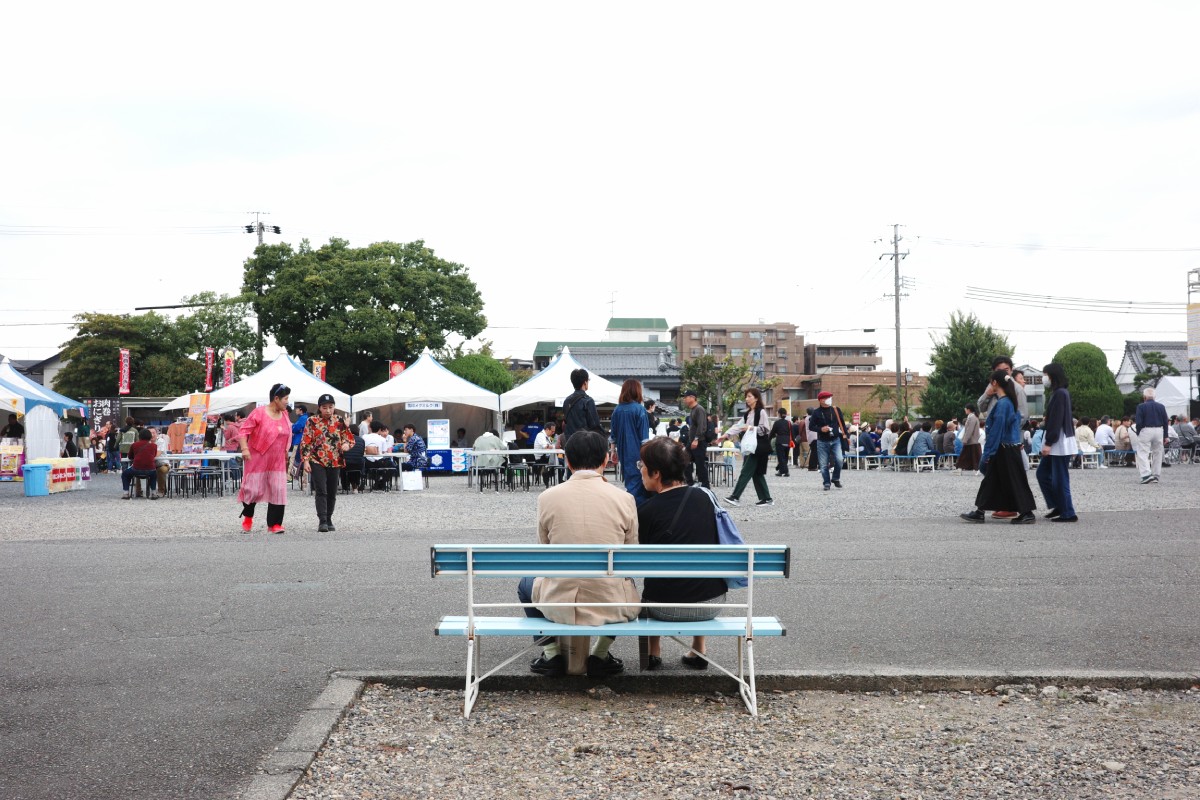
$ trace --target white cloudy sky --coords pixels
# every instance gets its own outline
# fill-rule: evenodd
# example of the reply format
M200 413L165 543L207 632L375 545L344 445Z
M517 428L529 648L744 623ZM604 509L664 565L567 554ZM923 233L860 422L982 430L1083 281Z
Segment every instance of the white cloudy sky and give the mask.
M134 306L172 303L201 289L235 293L254 240L239 229L260 209L289 242L424 240L442 256L466 265L485 298L490 337L501 354L528 358L537 339L597 339L610 313L691 322L792 321L813 341L875 341L887 365L895 364L890 262L880 261L895 223L901 223L910 288L903 304L903 366L925 372L930 338L957 308L1010 333L1018 360L1042 364L1065 342L1087 339L1104 348L1115 369L1125 339L1185 339L1185 316L1070 311L969 301L966 286L1062 297L1184 303L1187 271L1200 266L1200 82L1195 43L1200 3L1171 3L348 3L66 4L10 7L1 37L0 214L0 352L16 358L45 358L72 334L63 323L80 310L132 311Z

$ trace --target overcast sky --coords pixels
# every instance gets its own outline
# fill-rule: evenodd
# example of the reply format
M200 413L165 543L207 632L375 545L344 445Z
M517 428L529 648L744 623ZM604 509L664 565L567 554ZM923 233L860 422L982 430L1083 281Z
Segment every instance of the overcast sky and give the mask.
M401 3L357 4L241 3L100 5L67 2L9 7L0 49L3 164L0 197L0 353L16 358L47 358L69 337L72 313L172 303L199 290L236 293L255 238L240 229L260 210L287 242L423 240L442 257L464 264L480 289L498 354L529 358L537 339L599 339L609 315L665 317L669 323L790 321L811 341L877 343L886 368L895 365L891 261L880 261L897 222L905 239L902 366L925 374L930 343L958 308L1011 335L1017 361L1042 365L1067 341L1092 340L1117 367L1125 339L1184 340L1187 271L1200 266L1200 72L1196 62L1199 3ZM967 287L1059 297L1179 304L1171 314L1104 313L968 300Z

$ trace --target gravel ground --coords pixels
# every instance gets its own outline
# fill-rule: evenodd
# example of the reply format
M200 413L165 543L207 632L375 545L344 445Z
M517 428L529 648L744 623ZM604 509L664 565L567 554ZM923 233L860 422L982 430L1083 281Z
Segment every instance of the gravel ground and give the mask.
M222 537L239 533L239 505L233 496L123 501L117 475L97 475L86 490L25 499L21 483L0 483L0 510L7 524L0 528L0 541L145 537ZM980 478L975 474L944 472L915 474L869 471L845 471L842 490L821 491L820 474L794 470L790 478L767 477L775 505L769 508L755 508L753 489L748 487L743 499L749 503L731 511L737 522L785 523L794 519L876 519L953 517L971 508ZM420 531L436 527L466 531L495 531L499 520L504 527L536 531L536 492L483 492L467 489L465 476L436 476L426 492L384 492L339 497L335 519L339 532ZM1135 469L1074 470L1071 474L1074 502L1085 523L1088 512L1182 509L1200 509L1200 466L1180 465L1163 471L1162 483L1140 486ZM316 533L317 522L311 496L293 488L285 521L290 533ZM1043 503L1031 471L1030 481L1039 504ZM80 524L91 512L98 524ZM717 487L721 495L729 494L729 487ZM261 521L254 535L264 535Z
M347 715L291 796L295 800L516 797L543 798L692 798L700 796L759 798L1022 798L1077 800L1092 798L1154 798L1172 800L1200 797L1200 687L1183 692L1020 686L998 687L996 692L849 694L814 692L761 692L759 719L750 718L737 696L619 694L604 686L576 692L484 692L470 720L461 719L461 692L371 685Z

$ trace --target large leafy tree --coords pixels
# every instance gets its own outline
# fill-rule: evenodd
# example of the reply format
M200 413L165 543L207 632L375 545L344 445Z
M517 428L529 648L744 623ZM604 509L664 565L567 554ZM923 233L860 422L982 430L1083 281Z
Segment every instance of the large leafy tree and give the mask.
M186 355L203 363L204 347L214 347L218 360L226 347L230 347L237 353L236 370L239 378L254 374L260 367L256 332L246 319L253 314L252 305L237 298L210 292L203 292L183 299L183 304L194 306L190 313L178 319L176 323Z
M347 241L335 238L314 251L305 240L296 251L286 244L259 246L245 265L243 293L251 299L262 329L295 357L327 360L327 380L342 390L353 393L386 380L388 359L411 361L427 347L435 350L444 346L449 332L471 339L487 326L478 289L462 265L439 258L421 240L405 244L381 242L353 249Z
M974 315L955 312L950 315L948 330L941 340L935 338L929 361L933 368L921 399L921 410L924 415L936 419L961 418L965 404L975 401L986 387L993 357L1002 354L1012 356L1013 350L1007 338L979 321Z
M167 318L152 312L139 315L119 315L95 313L83 313L75 316L76 335L63 345L64 368L55 376L53 384L55 390L74 398L117 395L119 374L119 349L130 349L131 391L133 395L156 396L178 395L199 385L193 380L180 384L167 380L167 374L178 376L188 369L187 365L176 365L174 361L183 359L181 338L177 327Z
M1101 349L1089 342L1076 342L1065 345L1055 354L1053 361L1062 365L1068 380L1074 414L1078 417L1095 417L1120 414L1124 408L1124 401L1113 374L1109 369L1106 357Z
M681 375L681 386L683 390L693 390L697 392L699 402L711 413L717 413L723 417L732 413L737 404L744 396L745 390L755 384L752 363L745 357L736 361L730 358L720 362L710 353L689 360L684 366Z
M1159 351L1150 351L1143 354L1143 370L1137 373L1134 378L1134 383L1137 388L1141 389L1147 386L1156 387L1163 377L1180 375L1178 369L1170 362L1165 354Z
M513 375L501 362L488 355L477 353L461 356L445 364L451 372L481 387L496 393L501 394L512 389L514 384Z

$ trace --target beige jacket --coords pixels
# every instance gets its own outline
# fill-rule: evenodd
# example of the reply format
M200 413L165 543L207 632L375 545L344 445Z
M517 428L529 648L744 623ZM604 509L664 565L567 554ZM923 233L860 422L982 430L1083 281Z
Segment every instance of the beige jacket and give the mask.
M623 489L609 483L594 470L574 472L567 482L541 492L538 499L538 538L541 543L560 544L638 544L638 526L636 505L632 496ZM534 581L532 599L535 604L545 602L639 602L639 593L632 580L619 578L539 578ZM565 624L598 625L635 619L640 611L637 606L623 607L555 607L539 608L549 620Z

